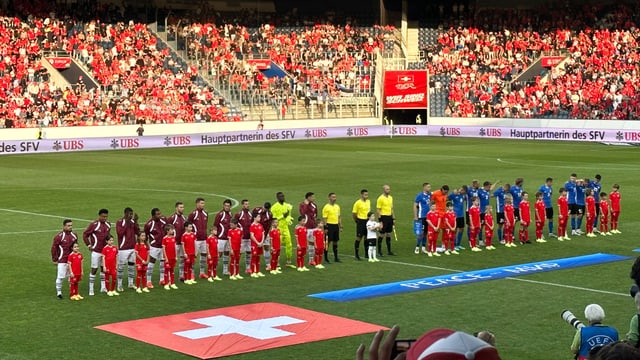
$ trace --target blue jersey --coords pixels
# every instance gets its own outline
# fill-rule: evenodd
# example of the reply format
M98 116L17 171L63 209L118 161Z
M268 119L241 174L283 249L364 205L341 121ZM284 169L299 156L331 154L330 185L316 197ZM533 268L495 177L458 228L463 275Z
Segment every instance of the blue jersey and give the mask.
M593 191L593 195L596 203L599 203L600 201L599 196L602 189L602 184L598 181L590 180L588 185Z
M574 202L578 205L585 205L585 192L586 186L576 186L576 202Z
M564 186L564 187L567 191L568 204L576 204L576 189L577 185L573 182L569 181L567 181Z
M426 218L426 214L429 212L430 206L430 201L431 193L427 193L421 192L419 193L418 193L415 199L415 204L418 204L418 208L417 212L419 218Z
M504 213L504 199L505 193L504 189L501 187L494 191L493 195L496 199L496 212L499 213Z
M481 188L478 191L478 196L480 204L480 212L484 214L487 205L489 205L490 201L490 192Z
M466 197L466 195L458 193L458 194L451 193L448 195L448 199L452 202L453 206L453 209L456 215L456 217L464 217L465 213L465 208L464 204Z
M522 199L522 193L523 189L516 185L512 185L509 191L511 194L513 198L513 207L517 209Z
M469 186L467 190L467 212L469 209L473 204L472 198L475 197L479 197L479 190L478 188L474 188L470 186Z
M552 190L552 186L548 186L544 184L537 190L543 194L543 201L545 205L545 208L553 208L552 199L551 197L553 192Z

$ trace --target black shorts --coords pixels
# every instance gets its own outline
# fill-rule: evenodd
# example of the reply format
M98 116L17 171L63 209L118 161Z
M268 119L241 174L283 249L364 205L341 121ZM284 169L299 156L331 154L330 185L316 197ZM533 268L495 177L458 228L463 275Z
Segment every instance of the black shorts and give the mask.
M338 224L327 224L327 240L331 242L332 241L339 241L339 239L340 229Z
M568 204L569 212L570 215L577 215L578 213L579 205L575 204Z
M554 211L553 207L549 207L551 208L545 208L545 211L546 219L550 219L552 220L554 216Z
M459 229L463 229L465 226L465 218L463 217L456 217L456 228Z
M366 242L367 246L371 247L375 247L377 244L377 239L373 238L375 239L366 239Z
M585 205L577 205L578 207L578 215L581 215L585 214Z
M359 219L359 217L356 221L356 236L358 239L367 235L367 229L366 227L367 219Z
M469 213L467 210L465 213L465 223L468 227L470 223L470 221Z
M481 226L482 225L484 224L484 221L485 213L483 212L484 213L480 213Z
M504 224L505 220L505 216L504 212L500 212L496 213L496 218L497 224Z
M515 208L514 206L514 219L516 222L520 220L520 213L519 208Z
M383 224L382 228L380 231L381 234L393 233L393 217L389 215L381 215L379 221Z
M596 208L596 217L597 219L600 215L600 202L596 202L595 204Z

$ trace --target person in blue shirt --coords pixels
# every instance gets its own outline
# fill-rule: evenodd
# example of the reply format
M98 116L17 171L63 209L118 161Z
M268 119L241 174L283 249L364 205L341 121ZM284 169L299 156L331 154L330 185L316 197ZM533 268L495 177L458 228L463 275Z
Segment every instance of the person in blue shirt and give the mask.
M516 222L520 220L519 207L520 203L522 200L523 185L524 179L522 178L517 178L514 184L509 191L513 198L514 213Z
M576 203L576 186L577 174L572 173L568 181L563 185L567 192L567 200L569 211L572 233L572 235L576 235L576 219L578 212L578 207Z
M547 220L548 226L548 235L551 237L557 237L553 232L553 227L554 209L552 201L552 197L553 191L552 186L553 180L551 177L547 177L543 185L537 190L543 194L543 200L545 207L545 216Z
M413 205L414 223L414 232L416 236L416 246L414 252L415 254L419 254L421 246L423 254L427 252L426 247L426 235L424 230L426 229L426 214L429 212L431 196L431 187L430 183L426 182L423 185L423 190L417 194Z
M576 196L576 205L578 209L578 212L576 216L576 226L575 235L582 235L583 233L581 230L582 220L585 213L585 189L587 188L588 182L583 179L577 179L576 184L575 190Z
M478 198L478 192L480 188L479 184L479 180L473 179L471 185L467 187L466 196L466 204L467 202L466 209L465 217L467 228L467 236L470 241L469 213L468 212L470 207L472 207L473 203L472 199L475 197Z
M454 212L456 216L456 237L455 239L454 248L456 251L461 250L465 250L461 243L463 236L464 229L465 225L465 204L467 191L468 187L464 185L459 189L454 189L448 196L448 200L452 202Z
M481 229L478 237L481 246L484 246L483 236L484 232L484 217L486 206L490 204L490 198L495 187L499 182L499 180L492 184L488 181L484 182L482 187L478 189L477 194L480 204Z
M496 199L496 223L498 227L497 230L497 238L501 244L504 244L503 230L504 220L505 220L504 213L504 205L505 195L510 193L511 186L507 183L500 187L494 191L493 195Z
M594 225L594 233L598 232L598 223L600 212L600 192L602 191L601 176L600 174L595 174L594 179L589 181L588 187L592 189L592 192L594 196L596 207L596 215Z
M590 304L585 307L585 317L589 324L576 330L571 346L571 351L575 354L577 359L582 360L590 358L589 353L594 347L601 346L618 341L619 335L617 330L612 327L603 325L602 323L605 317L605 313L602 307L597 304Z

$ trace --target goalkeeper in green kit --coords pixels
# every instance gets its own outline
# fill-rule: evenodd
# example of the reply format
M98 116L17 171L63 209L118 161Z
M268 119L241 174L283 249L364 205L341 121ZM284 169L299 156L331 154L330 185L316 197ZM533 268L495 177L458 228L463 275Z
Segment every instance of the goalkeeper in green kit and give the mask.
M291 215L292 205L285 202L285 197L282 192L278 192L276 195L277 202L271 206L271 210L274 219L278 219L278 227L281 233L281 243L285 245L286 262L286 266L294 268L296 266L291 263L292 255L292 246L291 235L288 227L293 223L293 219Z

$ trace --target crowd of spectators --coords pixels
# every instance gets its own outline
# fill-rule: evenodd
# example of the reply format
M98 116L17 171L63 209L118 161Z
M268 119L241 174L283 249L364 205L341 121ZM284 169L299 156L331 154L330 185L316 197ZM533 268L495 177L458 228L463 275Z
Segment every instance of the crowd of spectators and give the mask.
M549 116L588 119L634 119L640 117L640 96L636 95L639 82L637 75L639 55L637 48L640 31L636 27L634 10L623 3L612 6L598 5L585 5L579 8L524 10L502 10L480 11L443 25L437 43L425 49L427 56L426 64L431 74L442 74L450 76L449 99L445 115L458 117L504 117L525 118ZM518 75L542 55L559 55L566 60L555 67L546 70L526 81L518 81Z

